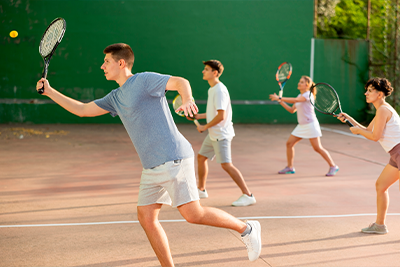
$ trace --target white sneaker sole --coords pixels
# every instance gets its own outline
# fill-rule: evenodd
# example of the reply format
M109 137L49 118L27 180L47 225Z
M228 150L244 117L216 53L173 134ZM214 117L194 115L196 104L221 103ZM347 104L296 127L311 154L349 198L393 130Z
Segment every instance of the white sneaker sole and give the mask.
M247 203L238 203L234 202L230 205L237 207L247 206L252 205L256 203L256 200L253 201L255 202Z
M258 247L258 251L252 251L256 253L253 253L248 255L250 261L256 261L259 257L261 253L262 246L261 239L261 226L259 222L257 221L247 221L251 226L252 227L252 231L257 231L257 238L259 246Z
M371 234L378 234L383 235L388 233L389 232L384 232L370 231L363 231L361 230L362 233Z

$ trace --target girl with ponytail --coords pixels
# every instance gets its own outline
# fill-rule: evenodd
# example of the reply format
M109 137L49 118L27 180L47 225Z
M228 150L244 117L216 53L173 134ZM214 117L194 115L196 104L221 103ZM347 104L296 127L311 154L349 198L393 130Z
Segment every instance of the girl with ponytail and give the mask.
M297 111L298 124L289 137L286 143L287 166L277 173L282 174L295 174L294 161L295 150L294 146L303 139L309 139L312 146L315 151L320 154L329 165L329 169L325 176L334 176L339 169L332 159L328 151L322 147L320 140L322 135L319 123L315 114L314 108L310 102L310 97L315 97L316 93L316 88L311 86L314 84L310 77L306 76L302 76L298 84L298 89L301 93L296 97L282 97L281 99L275 93L270 95L269 98L273 101L278 101L282 107L291 113L295 113ZM286 103L294 104L291 106Z

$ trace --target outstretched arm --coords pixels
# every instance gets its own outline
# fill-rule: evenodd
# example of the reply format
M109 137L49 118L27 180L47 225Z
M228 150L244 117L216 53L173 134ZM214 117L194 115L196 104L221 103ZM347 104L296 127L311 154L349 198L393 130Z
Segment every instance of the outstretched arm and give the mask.
M293 101L298 98L292 98L286 97L279 99L279 96L274 93L275 94L271 94L269 97L272 101L276 101L280 103L281 106L285 108L288 112L293 113L294 113L298 110L297 109L295 105L290 106L285 103L287 101L290 103L302 102L300 101ZM301 97L305 99L303 101L307 100L305 98L301 96Z
M48 79L43 78L38 81L36 88L38 90L44 86L44 91L43 95L45 95L52 99L55 102L61 106L68 111L80 117L90 117L99 116L104 114L109 113L108 111L103 109L96 105L93 101L89 103L83 103L68 97L62 94L50 86Z
M284 102L289 103L294 103L307 101L307 99L303 96L301 95L297 97L283 97L280 99L279 100L279 96L274 93L275 94L271 94L269 97L272 101L278 101L280 100Z
M168 81L166 86L166 90L178 91L182 98L182 103L183 103L176 111L183 110L186 117L189 115L191 117L198 113L198 109L197 105L193 102L192 97L192 92L189 81L185 79L180 77L176 77L172 76Z

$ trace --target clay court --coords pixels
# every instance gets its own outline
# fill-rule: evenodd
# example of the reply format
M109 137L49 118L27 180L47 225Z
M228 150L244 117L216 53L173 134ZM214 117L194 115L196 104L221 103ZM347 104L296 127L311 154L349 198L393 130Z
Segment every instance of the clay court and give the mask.
M242 219L257 219L261 222L263 247L260 258L254 262L248 261L246 249L237 233L228 230L189 224L183 220L177 209L164 206L159 217L167 233L176 266L398 266L400 255L400 195L398 182L390 190L391 201L387 218L388 235L369 235L360 233L360 229L375 221L375 181L389 158L379 144L351 135L346 125L323 125L322 144L331 154L340 170L335 177L325 177L328 166L305 139L297 145L295 163L296 175L278 175L277 171L285 166L285 143L294 125L244 125L235 125L236 136L232 144L233 162L240 169L257 200L255 205L247 207L232 207L231 203L242 193L217 163L211 161L207 189L210 197L201 201L202 205L220 208ZM158 261L137 219L136 207L141 167L139 159L123 126L118 124L105 125L89 124L79 125L53 124L49 125L3 124L0 129L0 266L92 266L160 266ZM197 132L194 125L185 124L177 126L191 143L196 153L200 148L204 135Z

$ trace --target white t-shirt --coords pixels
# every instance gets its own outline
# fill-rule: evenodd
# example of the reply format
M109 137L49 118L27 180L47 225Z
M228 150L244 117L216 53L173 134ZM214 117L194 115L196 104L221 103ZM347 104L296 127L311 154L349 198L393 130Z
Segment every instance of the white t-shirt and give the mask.
M218 110L225 110L225 119L216 125L208 129L210 138L213 141L221 140L226 139L232 139L235 135L232 120L232 110L230 98L229 93L225 85L221 82L208 89L208 96L206 114L207 123L211 122L214 119L218 112Z
M297 96L302 96L306 98L306 101L302 102L297 102L295 103L297 111L297 115L298 123L301 124L307 124L316 121L317 119L314 109L314 108L310 102L310 91L306 92ZM313 95L311 92L311 96L313 97Z

